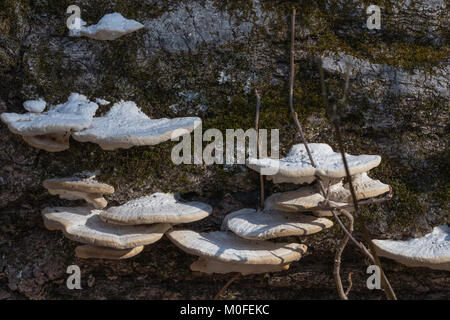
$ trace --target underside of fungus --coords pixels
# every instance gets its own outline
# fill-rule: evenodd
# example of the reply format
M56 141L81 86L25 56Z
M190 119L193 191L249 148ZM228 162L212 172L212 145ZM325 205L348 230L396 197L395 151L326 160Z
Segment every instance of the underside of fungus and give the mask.
M110 194L114 193L114 187L104 183L101 183L95 180L95 175L91 173L81 173L72 177L64 178L48 179L43 182L43 186L53 195L58 195L63 199L72 200L83 199L94 206L97 209L101 209L107 206L107 201L104 199L103 194Z
M70 34L72 36L77 36L75 37L84 36L92 39L99 40L115 40L122 36L137 31L145 26L134 20L127 19L123 17L120 13L112 13L104 16L96 25L92 25L87 27L85 25L86 23L80 19L77 21L81 24L79 29L71 29Z
M241 238L231 233L218 231L207 233L199 233L188 230L175 230L167 233L168 238L177 246L184 251L190 254L198 256L205 259L217 261L223 263L257 265L269 265L276 266L285 265L300 259L307 249L305 245L294 243L274 243L267 241L253 241Z
M110 208L100 213L101 218L105 221L109 223L129 225L133 225L159 223L169 223L173 224L188 223L200 220L206 218L212 211L212 207L207 204L199 202L181 202L179 198L173 194L156 193L149 196L129 201L125 205Z
M292 236L300 236L314 234L332 226L333 222L325 218L320 218L299 213L294 213L282 212L274 210L267 210L259 212L253 209L244 209L232 213L226 216L224 223L225 228L231 231L242 238L253 240L263 240L281 237Z
M113 150L121 148L127 149L134 146L155 145L186 134L192 132L195 128L201 124L201 119L196 117L191 117L168 119L151 119L137 107L135 103L130 101L125 103L123 101L114 105L108 113L104 117L94 118L91 128L73 134L74 139L81 142L90 142L99 144L102 149L107 150Z
M194 271L210 274L216 273L220 274L233 273L237 272L243 275L258 274L272 272L277 272L284 271L289 269L289 264L281 265L260 265L240 264L224 263L209 259L199 258L198 260L191 264L190 269Z
M34 147L51 152L56 152L66 150L69 145L69 136L71 131L79 131L89 127L98 108L98 104L90 101L83 95L72 93L69 97L66 103L50 107L48 111L40 113L31 112L23 114L11 113L2 113L1 120L8 125L8 128L14 133L21 135L25 141Z
M145 245L151 244L159 240L170 227L170 224L159 224L136 226L125 226L113 225L106 223L100 219L99 214L100 210L96 210L84 207L76 207L70 208L56 207L54 208L47 208L42 211L45 226L50 230L61 230L68 239L90 245L118 249L130 249Z
M378 255L395 260L407 266L418 267L425 267L433 269L444 270L450 271L450 226L446 225L442 225L434 228L432 232L420 238L417 238L404 241L386 240L373 240Z
M312 165L305 148L304 144L297 144L292 147L286 158L278 159L272 159L268 158L262 159L258 159L250 158L247 165L252 169L261 173L268 172L276 173L277 179L287 178L291 181L296 181L293 179L299 179L304 183L310 181L316 175L334 179L339 178L344 178L346 174L340 153L335 152L328 144L312 143L307 146L309 146L312 156L316 163L317 168ZM359 173L366 172L379 165L381 161L381 157L377 155L361 155L357 156L347 155L346 156L351 176Z
M274 200L275 208L283 211L298 212L307 212L311 211L320 216L332 216L331 212L327 211L321 210L319 204L326 200L320 193L317 187L313 186L306 186L294 191L287 192L277 195ZM372 180L365 172L352 177L357 199L359 200L377 197L390 191L389 185L384 184L378 180ZM342 181L330 186L329 191L329 205L336 207L340 207L352 205L352 199L349 184Z
M62 134L52 134L32 136L23 136L23 140L31 146L35 148L44 150L50 152L60 152L69 149L70 147L69 141L70 137L70 133L67 132Z
M99 259L118 260L122 260L131 258L137 255L143 251L144 246L140 246L135 248L127 249L116 249L105 247L101 247L89 245L76 246L75 250L76 256L83 259Z

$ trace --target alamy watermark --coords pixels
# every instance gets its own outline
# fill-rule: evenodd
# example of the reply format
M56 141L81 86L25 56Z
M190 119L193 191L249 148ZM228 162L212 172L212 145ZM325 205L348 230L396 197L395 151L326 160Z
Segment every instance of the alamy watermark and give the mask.
M369 5L371 6L367 7L366 12L369 16L366 23L368 30L372 30L376 29L377 30L381 29L381 10L379 6L375 5Z
M183 129L175 130L172 134L171 141L182 141L172 149L171 158L173 163L177 165L184 164L208 165L217 164L235 165L236 164L246 164L249 157L254 159L261 158L279 159L279 129L270 129L270 157L268 153L268 142L269 138L267 129L260 129L258 132L252 128L245 131L242 129L225 129L225 142L223 133L218 129L208 129L203 134L201 121L194 125L193 144L191 135L187 130ZM275 162L268 168L263 168L261 172L264 175L275 175L279 169ZM204 149L203 142L210 142ZM258 155L258 134L259 136L259 158Z
M376 265L371 265L367 268L366 272L367 274L371 274L368 278L366 282L367 288L371 290L375 289L380 290L381 288L381 273L380 268Z
M75 5L71 5L67 8L66 13L72 15L67 18L66 24L69 30L80 30L81 28L81 8Z
M66 273L71 275L67 278L66 285L69 290L73 290L75 289L79 290L82 289L81 284L81 271L78 265L71 265L67 267Z

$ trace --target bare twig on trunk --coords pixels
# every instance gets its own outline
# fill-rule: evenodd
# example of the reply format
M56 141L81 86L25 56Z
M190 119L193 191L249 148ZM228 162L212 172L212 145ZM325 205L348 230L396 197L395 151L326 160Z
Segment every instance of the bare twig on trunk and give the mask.
M332 212L335 219L338 223L341 228L344 232L355 245L374 263L374 259L372 255L367 249L364 245L357 241L353 236L350 231L347 230L347 229L339 217L337 216L336 211L339 211L348 217L349 216L351 216L351 214L345 210L341 209L335 209L330 212ZM351 219L353 220L353 216Z
M352 280L352 276L353 272L349 272L348 277L348 287L345 293L348 297L348 295L351 290L353 284Z
M295 19L296 15L296 11L295 7L292 8L291 23L291 35L290 70L289 96L289 102L291 114L305 148L312 166L316 168L316 165L309 148L308 144L304 135L302 127L298 119L298 116L294 109L293 102L294 81L295 75L295 26L296 24ZM317 177L317 180L321 193L324 197L326 192L320 177Z
M345 292L344 291L340 274L340 269L342 254L350 238L353 231L354 220L352 215L348 213L347 217L349 221L348 234L346 234L339 244L339 245L335 254L334 267L333 273L334 277L337 287L338 293L341 299L348 300L348 296L347 295L350 289ZM351 288L351 283L348 287ZM337 218L337 215L335 215L335 218Z
M289 103L291 112L295 125L296 125L303 143L307 152L312 165L316 168L316 166L311 153L308 145L304 136L302 128L300 124L296 113L294 109L293 102L294 79L295 75L295 68L294 64L295 58L295 22L296 10L294 6L292 10L291 23L291 41L290 64L290 80L289 99Z
M357 221L361 228L364 237L369 246L371 252L372 252L375 263L380 269L381 273L381 282L386 295L389 300L396 300L395 294L382 268L380 260L376 253L374 245L367 229L364 217L359 214L359 209L358 202L351 177L349 168L346 157L341 133L340 116L337 111L337 105L330 106L328 102L328 98L325 84L323 67L322 66L322 61L319 57L318 61L323 98L335 129L336 138L338 143L349 185ZM350 65L347 65L346 74L344 96L340 103L342 107L345 105L349 86Z
M262 155L262 151L261 138L259 132L259 121L261 105L261 98L259 93L257 89L255 89L255 93L257 101L256 106L255 128L257 136L257 158L260 158ZM265 198L264 191L264 177L260 172L260 206L261 210L264 210L264 202Z
M239 274L238 272L237 274L233 276L217 294L214 298L214 300L216 300L220 299L220 298L231 284L241 276L240 272Z

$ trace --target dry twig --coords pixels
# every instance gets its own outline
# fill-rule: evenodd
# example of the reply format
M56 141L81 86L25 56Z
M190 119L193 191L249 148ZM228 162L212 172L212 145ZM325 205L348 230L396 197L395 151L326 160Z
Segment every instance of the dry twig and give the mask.
M367 229L364 217L359 214L359 209L358 202L351 177L345 153L341 132L340 116L338 113L336 104L330 107L327 94L324 77L324 73L322 65L322 61L319 57L318 61L323 98L335 129L336 137L339 147L347 177L357 220L361 228L364 237L369 246L371 252L372 252L375 263L380 269L381 273L381 282L386 295L389 300L396 300L395 294L382 268L380 260L376 253L374 245ZM347 94L349 87L349 82L350 66L347 65L345 80L345 86L343 99L340 101L340 105L344 106L346 102Z
M340 270L341 260L342 254L350 238L353 231L354 220L352 215L348 213L347 218L349 219L349 223L348 234L346 234L339 244L339 245L335 254L334 267L333 273L334 277L337 287L338 293L341 299L348 300L348 296L347 295L350 289L347 289L347 292L344 292L342 281L340 275ZM334 218L337 218L336 213ZM348 287L351 288L351 285Z
M293 102L294 79L295 77L295 26L296 22L295 21L296 11L295 7L292 8L291 23L291 38L290 67L290 80L289 99L289 103L292 117L295 124L300 135L302 142L304 145L312 166L316 167L315 163L309 148L308 144L304 135L302 127L298 119L298 116L294 109ZM317 180L321 194L325 196L326 192L320 177L317 177Z
M241 276L241 275L242 274L238 273L234 276L228 281L225 285L217 294L214 298L214 300L218 300L231 284Z
M257 136L257 158L260 158L262 155L262 151L261 138L259 132L259 121L261 105L261 98L257 89L255 87L255 93L257 101L256 107L255 128ZM264 191L264 177L260 172L260 194L261 192L260 199L260 206L261 210L264 210L264 202L265 198Z
M321 83L321 89L328 115L335 127L336 135L338 142L351 192L353 204L342 208L328 207L328 201L329 187L325 190L321 178L317 175L317 181L320 189L320 193L326 198L324 208L331 210L336 220L346 234L345 238L341 242L338 249L335 260L335 277L339 293L341 297L347 299L347 294L351 288L351 275L349 275L349 287L346 294L343 290L342 284L339 273L340 265L340 257L346 245L350 239L380 268L384 290L388 299L392 300L396 299L395 294L383 271L378 257L374 249L373 243L366 228L364 218L358 214L359 209L358 202L345 155L340 129L340 119L336 105L333 105L331 110L328 100L327 92L324 79L324 73L321 61L319 58L319 68ZM293 106L294 72L295 73L294 63L295 57L295 21L296 9L293 7L291 19L291 42L290 65L290 76L289 103L292 116L306 150L312 166L316 167L315 163L304 135L296 113ZM364 237L368 243L371 250L374 254L373 256L367 249L352 236L353 226L353 216L344 208L351 208L352 206L355 210L358 222L361 226ZM337 210L347 216L351 222L351 231L347 230L342 222L338 217L335 210ZM340 105L344 106L346 102L347 94L349 87L349 76L350 68L347 68L344 95ZM379 203L388 200L392 197L391 191L387 197L367 200L363 204L368 204Z

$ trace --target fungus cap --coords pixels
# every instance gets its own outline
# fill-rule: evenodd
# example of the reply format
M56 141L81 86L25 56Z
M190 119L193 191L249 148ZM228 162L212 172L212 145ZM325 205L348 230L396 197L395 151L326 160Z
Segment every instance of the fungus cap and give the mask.
M75 191L88 193L107 194L111 194L115 192L114 187L104 183L99 182L94 178L96 177L95 173L87 172L83 172L74 175L73 177L57 178L44 180L43 186L48 189L59 189L71 191Z
M73 133L74 139L81 142L90 142L99 144L105 150L112 150L120 148L128 149L134 146L155 145L191 132L201 124L201 119L196 117L192 117L168 119L151 119L137 107L135 103L130 101L126 102L123 101L114 105L111 109L104 117L94 118L92 127L83 131Z
M433 269L444 270L450 271L450 226L443 225L434 228L432 232L420 238L409 239L405 241L385 240L373 240L377 253L381 256L392 259L408 266L421 267L425 267Z
M316 175L332 178L344 178L346 174L341 154L336 152L327 144L315 143L308 144L313 158L316 164L316 168L312 166L305 148L304 144L298 144L293 146L285 158L279 159L272 159L268 158L262 159L258 159L250 158L248 164L250 168L259 172L277 172L278 179L282 177L287 178L310 178ZM363 155L355 156L346 154L347 161L350 169L350 174L353 175L367 171L379 165L381 161L381 157L377 155Z
M320 218L299 213L290 213L271 210L267 210L260 212L253 209L244 209L232 213L226 216L224 222L226 228L242 238L253 240L264 240L281 237L292 236L300 236L314 234L332 226L333 222L325 218Z
M73 200L82 199L94 205L95 209L101 209L107 206L107 201L103 198L103 194L112 194L115 188L105 183L101 183L95 180L95 174L87 172L83 172L75 175L74 177L62 178L48 179L43 182L43 186L53 195L59 195L61 199Z
M279 272L284 271L289 269L289 264L281 265L259 265L239 264L225 263L203 258L200 258L190 265L190 269L193 271L205 273L210 274L216 273L220 274L233 273L237 272L243 275L258 274L266 273L271 272Z
M275 206L278 210L295 212L298 211L311 211L322 216L332 216L331 212L322 210L320 210L319 204L325 200L325 199L314 186L306 186L294 191L291 191L280 194L274 200ZM384 184L378 180L372 180L365 172L352 177L354 189L355 189L357 199L360 200L375 197L390 191L389 185ZM338 182L330 186L329 203L331 205L337 207L352 205L352 198L349 185L347 182L344 186L342 179Z
M133 257L137 255L143 251L144 247L145 246L141 246L129 249L114 249L105 247L101 247L89 245L84 245L78 246L75 249L76 256L83 259L100 259L119 260L128 259Z
M88 100L83 94L72 93L69 97L67 102L62 104L50 107L48 111L41 113L28 113L24 114L10 113L2 113L1 120L8 125L8 128L14 133L24 136L35 136L51 134L63 134L70 131L78 131L87 128L91 125L94 114L98 108L97 104Z
M29 100L24 102L23 105L26 110L33 113L39 113L43 112L46 106L46 101L42 99L38 99L40 100Z
M312 211L314 213L320 212L321 215L332 215L331 213L327 214L328 212L320 210L319 204L326 199L317 191L315 187L311 186L307 186L294 191L290 191L279 194L274 200L275 208L282 211L293 212L308 212ZM329 204L336 207L339 207L347 205L347 203L335 201L329 201Z
M61 230L68 239L79 242L96 246L106 247L118 249L129 249L153 243L159 240L170 227L170 224L158 224L139 226L121 226L108 224L101 220L99 216L100 211L84 207L75 207L71 208L59 207L54 208L47 208L42 211L45 226L50 230Z
M184 223L188 223L200 220L210 215L212 211L212 207L207 204L199 202L182 202L173 194L156 193L149 196L129 201L122 206L112 207L100 213L101 218L109 223L134 225L158 223L171 223L175 224Z
M352 177L352 180L357 199L360 200L377 197L390 191L390 186L381 182L381 181L372 179L365 173L358 174ZM350 187L348 183L344 184L341 182L331 186L329 198L332 200L342 202L351 202L352 198L350 190Z
M103 16L97 24L86 27L84 21L81 21L81 28L71 30L70 35L73 36L85 36L92 39L99 40L115 40L122 36L137 31L145 26L134 20L127 19L123 17L120 13L111 13Z
M188 230L175 230L167 233L168 238L177 246L185 252L204 258L227 263L243 264L282 265L288 264L291 262L299 260L306 251L306 246L301 244L293 243L274 243L267 241L253 241L241 238L231 233L218 231L207 233L199 233Z

